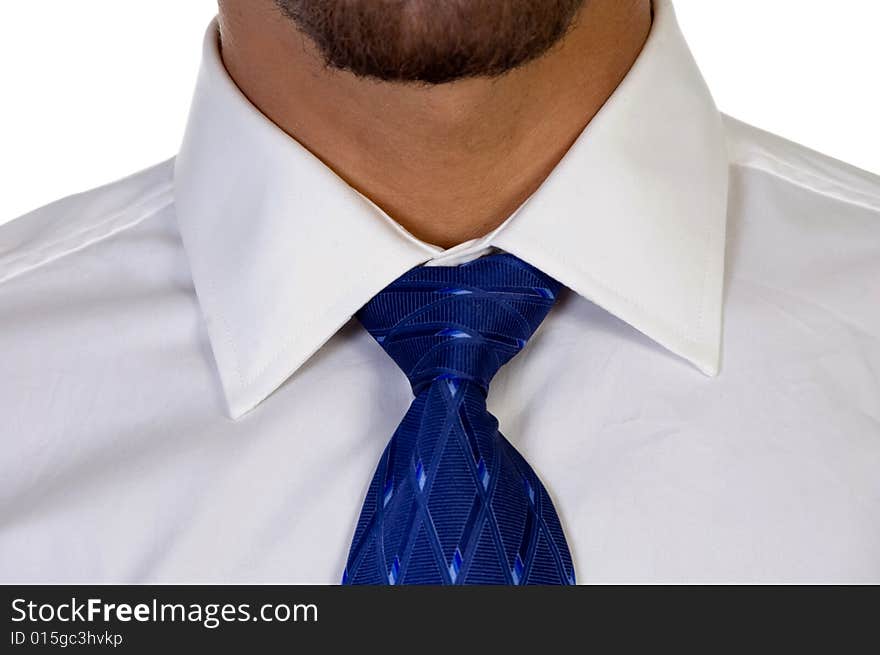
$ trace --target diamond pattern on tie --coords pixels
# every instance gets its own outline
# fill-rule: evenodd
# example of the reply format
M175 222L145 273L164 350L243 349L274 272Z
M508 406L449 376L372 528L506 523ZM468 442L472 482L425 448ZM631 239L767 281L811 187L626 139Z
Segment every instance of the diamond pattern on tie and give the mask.
M499 431L497 421L485 407L490 382L499 369L522 349L552 307L561 285L513 255L501 253L455 267L417 267L393 282L361 309L357 318L409 378L415 398L384 451L369 488L355 532L343 578L343 584L574 584L574 573L568 546L552 501L536 473Z

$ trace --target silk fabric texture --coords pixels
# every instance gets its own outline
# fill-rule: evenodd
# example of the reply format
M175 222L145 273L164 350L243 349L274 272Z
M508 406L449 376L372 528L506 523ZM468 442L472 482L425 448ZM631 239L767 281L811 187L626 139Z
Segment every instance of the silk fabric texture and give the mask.
M502 252L457 266L419 267L408 272L376 295L356 317L405 373L413 389L414 400L384 452L371 482L356 530L343 582L366 584L574 584L575 579L569 550L554 505L535 472L498 430L498 422L485 407L490 383L500 367L520 352L552 307L562 285L514 256Z

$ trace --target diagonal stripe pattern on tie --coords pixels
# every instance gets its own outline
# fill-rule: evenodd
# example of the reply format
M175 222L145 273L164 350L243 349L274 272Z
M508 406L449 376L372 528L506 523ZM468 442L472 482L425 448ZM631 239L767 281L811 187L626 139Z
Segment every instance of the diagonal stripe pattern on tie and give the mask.
M343 577L343 584L574 584L574 572L568 546L553 503L534 470L498 430L498 421L487 411L486 400L491 380L499 369L521 350L553 306L560 288L559 283L511 254L498 253L459 266L417 267L397 279L363 307L356 317L409 378L415 398L382 455L364 501Z

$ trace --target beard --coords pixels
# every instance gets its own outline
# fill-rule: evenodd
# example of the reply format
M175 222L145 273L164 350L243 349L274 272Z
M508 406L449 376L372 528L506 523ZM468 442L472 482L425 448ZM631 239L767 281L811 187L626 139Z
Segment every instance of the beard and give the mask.
M586 0L275 0L275 4L313 42L329 67L350 72L358 76L388 81L439 84L472 77L497 77L540 57L565 36Z

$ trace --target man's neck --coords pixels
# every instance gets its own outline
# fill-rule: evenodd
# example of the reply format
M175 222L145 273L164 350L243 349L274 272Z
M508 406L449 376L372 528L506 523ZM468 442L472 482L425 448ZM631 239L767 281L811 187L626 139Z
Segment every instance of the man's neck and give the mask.
M223 62L239 88L263 113L414 235L437 246L448 247L484 235L499 225L538 188L629 70L651 29L651 0L589 0L566 38L542 58L496 79L470 79L432 87L371 81L325 67L314 48L268 0L262 0L239 12L240 2L221 2L220 22Z

